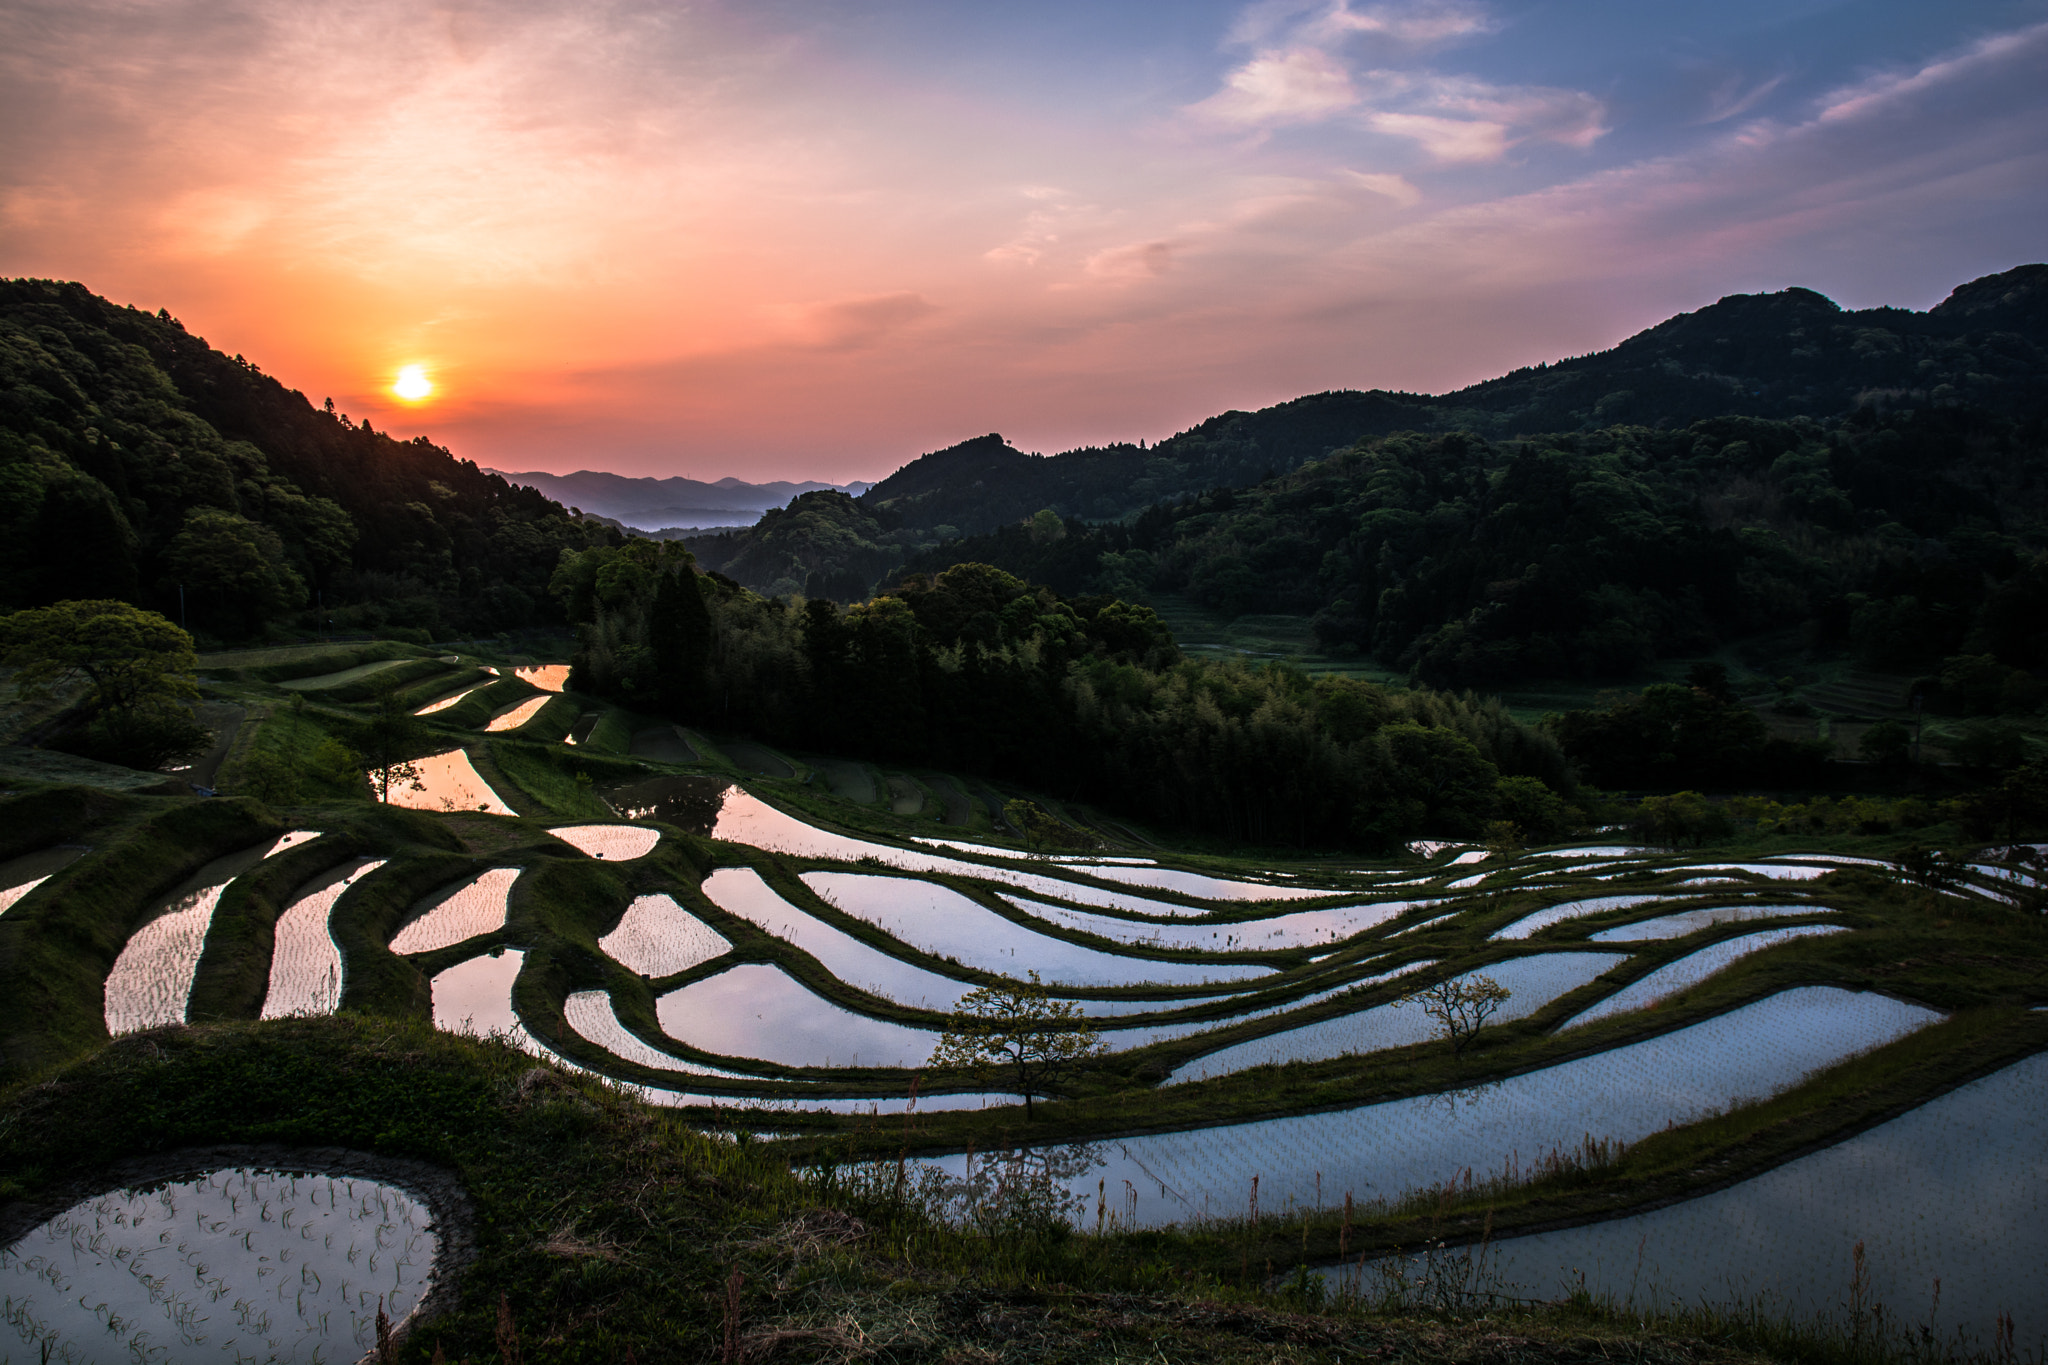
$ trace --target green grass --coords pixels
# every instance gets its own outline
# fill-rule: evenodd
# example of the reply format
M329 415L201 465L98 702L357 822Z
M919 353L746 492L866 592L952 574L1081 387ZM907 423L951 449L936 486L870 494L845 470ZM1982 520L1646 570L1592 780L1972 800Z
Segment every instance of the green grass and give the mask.
M230 1143L351 1150L426 1162L454 1174L467 1194L469 1258L448 1301L396 1348L396 1360L600 1362L874 1358L908 1365L1138 1362L1323 1365L1366 1359L1504 1365L1625 1359L1662 1365L1906 1360L1913 1356L1733 1314L1693 1314L1675 1330L1617 1319L1588 1304L1448 1317L1312 1304L1285 1291L1283 1272L1300 1258L1291 1236L1249 1243L1166 1232L1087 1236L1028 1219L969 1232L936 1224L887 1161L800 1182L771 1148L711 1139L605 1085L541 1066L508 1046L438 1034L424 1023L352 1014L338 1018L171 1029L127 1038L66 1069L52 1086L0 1095L0 1200L44 1201L123 1158Z
M610 809L596 793L599 788L621 784L645 775L647 770L637 763L623 762L598 753L584 753L588 746L541 745L499 739L487 745L491 761L529 801L550 815L605 820L614 818Z
M149 906L211 860L277 836L286 826L261 805L244 799L162 802L123 825L96 832L107 846L59 873L46 894L0 917L0 1084L36 1074L105 1040L102 983Z

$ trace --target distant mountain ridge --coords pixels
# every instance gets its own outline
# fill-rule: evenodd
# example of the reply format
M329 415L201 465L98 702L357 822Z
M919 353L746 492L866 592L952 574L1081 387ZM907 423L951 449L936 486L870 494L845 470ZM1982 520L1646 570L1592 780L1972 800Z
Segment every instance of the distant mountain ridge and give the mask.
M1083 448L1048 457L1028 456L992 433L919 457L871 487L859 501L905 527L966 535L1016 523L1041 508L1096 522L1120 519L1147 506L1217 488L1249 486L1364 439L1404 431L1466 431L1492 439L1633 425L1672 430L1710 417L1825 418L1865 405L1909 407L1961 402L2006 416L2034 420L2048 413L2048 264L2030 264L1963 284L1927 313L1893 307L1848 311L1811 289L1733 296L1667 320L1601 352L1526 368L1443 395L1343 390L1310 395L1254 412L1229 411L1155 444Z
M582 470L559 476L546 473L488 470L512 484L532 487L553 501L645 531L748 525L769 509L782 507L799 494L829 490L859 496L873 485L861 480L842 485L815 481L751 483L728 475L711 483L680 476L662 478L630 477L604 471Z

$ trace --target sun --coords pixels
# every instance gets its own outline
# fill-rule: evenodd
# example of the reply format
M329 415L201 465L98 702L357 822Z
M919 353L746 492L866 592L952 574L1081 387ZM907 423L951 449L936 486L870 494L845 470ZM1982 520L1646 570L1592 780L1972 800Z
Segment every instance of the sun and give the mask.
M419 365L408 365L401 368L391 389L398 397L409 402L418 402L428 397L434 392L435 386L428 378L423 367Z

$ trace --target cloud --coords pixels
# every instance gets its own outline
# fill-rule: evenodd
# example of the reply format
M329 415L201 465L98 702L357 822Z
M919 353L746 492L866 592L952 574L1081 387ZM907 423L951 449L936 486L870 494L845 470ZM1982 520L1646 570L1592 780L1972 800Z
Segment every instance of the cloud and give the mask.
M1332 55L1312 47L1264 51L1226 75L1223 89L1188 110L1197 117L1221 123L1248 126L1317 121L1348 108L1358 101L1347 69Z
M1408 51L1492 30L1492 19L1477 6L1452 1L1352 8L1348 0L1313 6L1269 0L1240 16L1239 35L1275 38L1224 75L1221 90L1184 111L1197 121L1244 130L1323 122L1344 114L1371 131L1411 140L1429 157L1446 164L1498 162L1515 146L1536 141L1586 149L1609 131L1604 102L1583 91L1532 85L1498 85L1473 77L1384 65L1355 70L1342 53L1361 34L1381 40L1380 47Z
M1958 54L1925 65L1914 71L1886 73L1829 95L1824 101L1817 120L1827 123L1863 118L1882 112L1903 99L1936 86L1972 76L1980 70L2010 58L2032 54L2038 56L2048 38L2048 22L1984 38Z
M1391 200L1399 207L1409 208L1420 202L1422 196L1420 191L1404 177L1397 174L1369 173L1346 170L1345 175L1361 188Z
M1700 125L1711 125L1746 113L1773 93L1788 77L1783 73L1745 88L1744 78L1738 73L1729 77L1709 94L1707 111L1695 122Z
M800 311L797 332L802 344L824 350L851 350L873 346L887 336L939 310L916 291L899 291L811 305Z
M1355 7L1347 0L1261 0L1241 12L1228 37L1227 46L1258 47L1271 45L1276 35L1289 34L1299 41L1326 46L1363 33L1384 43L1413 48L1429 47L1492 30L1498 26L1484 6L1460 0L1413 0L1406 4L1386 3Z
M1089 276L1114 283L1125 284L1140 282L1166 274L1175 265L1175 254L1182 244L1156 240L1108 248L1089 256L1083 266Z

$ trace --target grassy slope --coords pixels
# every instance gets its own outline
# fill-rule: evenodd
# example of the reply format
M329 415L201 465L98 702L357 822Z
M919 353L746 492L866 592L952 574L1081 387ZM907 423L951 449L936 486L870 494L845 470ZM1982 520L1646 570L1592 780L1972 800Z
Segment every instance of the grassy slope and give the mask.
M1732 1362L1761 1359L1734 1343L1640 1331L1565 1311L1452 1324L1353 1313L1309 1315L1282 1300L1174 1269L1172 1237L970 1236L935 1226L878 1181L809 1188L760 1147L715 1141L598 1083L564 1076L503 1045L460 1039L389 1019L349 1018L164 1030L119 1041L64 1072L53 1086L0 1098L0 1200L43 1198L122 1157L228 1142L348 1148L433 1162L458 1174L474 1205L474 1258L459 1280L459 1298L400 1345L397 1358L595 1362L723 1359L728 1333L745 1359L837 1360L866 1357L902 1362L1325 1361L1396 1358L1416 1362Z

